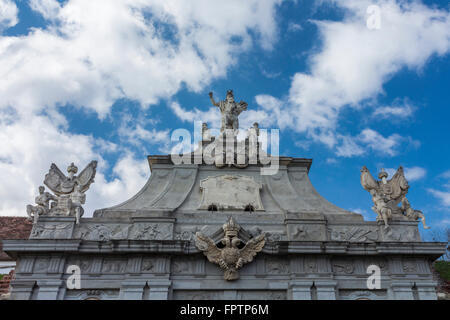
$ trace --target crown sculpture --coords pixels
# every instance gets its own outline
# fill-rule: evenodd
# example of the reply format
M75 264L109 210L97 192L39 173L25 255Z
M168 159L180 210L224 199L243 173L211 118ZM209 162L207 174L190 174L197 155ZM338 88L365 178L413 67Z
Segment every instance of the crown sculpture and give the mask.
M375 180L365 165L361 170L361 186L371 194L374 205L371 209L378 215L376 220L382 220L385 225L385 229L389 227L388 221L395 217L406 217L407 219L415 221L421 219L422 222L425 229L429 229L425 222L425 216L421 211L412 209L408 199L406 197L409 187L408 183L404 175L403 168L400 166L397 171L390 180L387 180L388 174L383 168L378 175L379 181ZM401 202L401 206L397 205Z
M240 227L231 217L228 222L223 225L224 236L219 243L222 248L219 248L213 240L199 232L196 233L196 245L199 250L202 251L209 261L218 265L225 270L224 275L224 280L234 280L239 279L239 275L238 270L246 263L251 262L257 253L261 251L265 244L265 234L261 234L251 239L242 247L243 241L238 238Z
M35 199L36 205L27 205L27 212L29 220L32 220L35 225L41 215L56 216L75 216L77 225L84 212L82 205L85 203L86 197L85 193L94 181L96 171L97 161L91 161L81 173L77 177L78 168L72 163L67 169L69 175L65 176L57 166L53 163L50 168L49 172L45 176L44 183L55 195L45 191L45 186L39 186L39 194Z

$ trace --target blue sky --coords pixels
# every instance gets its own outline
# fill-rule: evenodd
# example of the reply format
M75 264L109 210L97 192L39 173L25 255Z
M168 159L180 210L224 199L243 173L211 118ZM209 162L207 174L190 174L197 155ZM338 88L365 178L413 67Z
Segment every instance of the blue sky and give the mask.
M374 220L370 196L359 184L360 168L365 164L374 176L382 167L391 172L400 165L404 166L410 182L409 198L413 207L424 212L430 225L436 229L450 225L450 155L448 126L450 93L450 14L448 1L367 1L363 0L279 1L168 1L0 0L0 180L0 215L25 215L25 204L31 203L52 161L64 169L73 160L81 169L92 159L99 159L99 174L87 197L87 216L94 209L119 203L139 191L150 174L146 160L146 155L168 153L171 146L170 136L173 129L184 128L193 131L193 120L209 122L210 127L219 127L219 111L211 107L207 92L213 91L217 99L223 99L227 89L234 89L236 99L248 101L249 110L241 115L241 124L244 129L257 120L262 128L280 128L280 154L314 159L309 176L317 190L327 199L343 208L362 213L367 219ZM380 15L380 29L369 29L367 8L377 4Z

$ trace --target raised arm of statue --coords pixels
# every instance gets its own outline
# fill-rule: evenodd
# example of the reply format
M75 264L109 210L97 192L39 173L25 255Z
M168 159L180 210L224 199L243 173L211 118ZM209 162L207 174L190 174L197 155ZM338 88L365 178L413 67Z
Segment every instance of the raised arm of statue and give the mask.
M213 93L211 92L209 92L209 96L211 101L213 105L218 107L219 105L219 103L216 103L213 97Z

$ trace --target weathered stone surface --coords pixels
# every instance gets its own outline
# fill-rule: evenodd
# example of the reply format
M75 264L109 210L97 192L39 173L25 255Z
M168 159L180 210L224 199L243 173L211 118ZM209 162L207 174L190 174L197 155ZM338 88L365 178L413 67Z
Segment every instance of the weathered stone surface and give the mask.
M19 261L15 279L12 283L11 299L194 299L336 299L345 300L368 299L436 299L435 285L429 265L445 251L446 244L422 242L419 235L417 218L422 218L405 197L409 187L401 170L388 182L382 173L381 181L375 181L365 169L360 182L372 194L375 210L381 217L380 221L365 221L361 215L338 207L325 200L314 188L308 176L312 159L276 157L279 166L275 174L263 175L261 169L266 166L259 158L252 164L247 157L242 165L216 161L225 154L219 153L209 165L203 160L175 165L170 155L148 157L151 175L144 187L132 198L120 204L95 211L93 217L80 219L82 212L61 199L65 197L82 204L75 186L83 186L79 192L84 193L93 181L96 166L90 165L77 177L73 166L67 178L53 165L44 183L58 196L56 201L41 188L35 207L30 205L29 212L35 223L29 240L3 240L4 251ZM228 129L234 134L237 127L237 114L245 109L247 103L236 103L230 93L225 101L212 103L220 108L222 115L222 132L220 137L212 137L207 126L203 126L201 147L209 147L225 138ZM66 282L70 275L66 272L69 266L78 266L82 275L80 288L69 289ZM372 290L367 287L368 267L377 266L382 274L380 287ZM255 123L243 145L247 149L251 139L258 141L259 128ZM195 152L186 156L187 160L198 160ZM241 155L237 150L230 159L234 160ZM388 195L394 202L384 202ZM52 212L52 201L58 203Z

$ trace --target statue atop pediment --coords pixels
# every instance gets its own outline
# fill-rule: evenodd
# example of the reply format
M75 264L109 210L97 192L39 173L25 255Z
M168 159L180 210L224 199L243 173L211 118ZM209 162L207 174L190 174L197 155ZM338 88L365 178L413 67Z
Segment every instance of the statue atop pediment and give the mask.
M221 114L221 132L223 132L227 129L231 129L235 132L237 132L239 125L238 117L242 111L247 110L248 105L245 101L236 102L234 98L233 90L228 90L226 95L226 99L222 101L216 102L213 97L213 93L211 91L209 94L211 101L213 105L219 107Z
M75 175L79 170L72 162L67 169L68 177L53 163L50 168L49 172L45 175L44 183L55 195L45 191L45 186L39 186L39 194L35 200L36 205L27 205L27 212L29 219L36 223L41 215L58 216L75 216L77 225L84 212L83 205L87 199L85 193L93 182L96 174L97 161L91 161L79 175Z
M403 168L400 166L397 171L389 181L388 178L388 174L383 168L378 175L379 181L375 180L365 165L361 170L361 186L371 194L374 205L372 209L384 223L386 228L389 226L388 222L394 215L402 215L409 219L414 221L420 219L422 222L425 229L430 228L426 225L424 214L419 210L415 210L411 208L409 201L406 197L409 188L409 184L405 177ZM399 207L399 202L402 205Z

